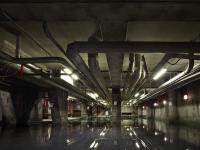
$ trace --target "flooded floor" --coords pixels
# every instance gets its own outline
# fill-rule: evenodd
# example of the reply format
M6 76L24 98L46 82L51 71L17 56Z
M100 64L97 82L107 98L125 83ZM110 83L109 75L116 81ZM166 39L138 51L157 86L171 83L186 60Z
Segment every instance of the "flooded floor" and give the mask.
M123 119L119 121L114 123L108 118L94 118L90 120L82 120L70 122L68 126L55 126L51 124L39 125L34 125L27 128L4 128L0 127L0 150L9 150L13 149L22 150L37 150L41 149L48 150L85 150L89 149L98 150L135 150L139 149L168 150L200 150L200 130L198 129L185 127L169 126L162 122L152 121L139 119Z

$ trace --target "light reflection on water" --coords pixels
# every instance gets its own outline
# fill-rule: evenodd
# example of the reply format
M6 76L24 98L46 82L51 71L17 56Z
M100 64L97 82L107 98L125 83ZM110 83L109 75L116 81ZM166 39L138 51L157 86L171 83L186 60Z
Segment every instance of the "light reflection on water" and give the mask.
M200 133L199 129L184 127L168 125L163 122L159 121L153 121L141 119L124 119L120 122L114 123L107 118L94 118L91 120L85 120L70 122L68 126L56 126L51 124L37 125L32 126L28 128L19 128L15 129L11 128L3 128L0 134L0 146L2 150L14 149L31 150L44 149L61 150L65 149L74 150L83 150L90 149L109 150L113 149L122 150L143 149L170 150L168 149L176 150L180 149L187 150L194 150L199 149L200 143Z

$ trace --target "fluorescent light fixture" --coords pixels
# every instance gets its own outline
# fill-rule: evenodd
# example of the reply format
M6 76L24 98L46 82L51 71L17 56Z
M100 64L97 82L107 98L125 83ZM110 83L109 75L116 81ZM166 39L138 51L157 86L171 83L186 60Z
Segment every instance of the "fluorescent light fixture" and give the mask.
M73 79L68 75L61 75L60 78L65 81L72 85L73 85Z
M134 130L133 132L136 137L137 135L135 131Z
M140 146L136 141L136 147L139 148L140 148Z
M96 145L95 143L94 148L97 148L98 146L98 142L96 142Z
M132 136L133 135L130 131L129 135Z
M40 68L36 66L31 64L26 64L29 66L37 70L40 70Z
M87 93L87 95L88 95L94 99L96 99L95 95L92 93Z
M136 92L135 97L138 97L139 95L139 93L137 93Z
M145 147L147 147L147 145L143 142L145 141L141 140L142 145Z
M168 69L164 68L160 70L153 78L155 80L156 80L162 76L167 70Z
M79 79L77 75L75 74L73 74L71 75L74 80L78 80Z
M143 94L139 97L142 98L146 97L145 96L145 94Z
M65 73L70 74L73 72L68 68L65 68L64 71Z
M96 142L94 141L90 146L90 148L93 148L95 146Z
M96 98L100 96L96 93L94 93L94 95Z

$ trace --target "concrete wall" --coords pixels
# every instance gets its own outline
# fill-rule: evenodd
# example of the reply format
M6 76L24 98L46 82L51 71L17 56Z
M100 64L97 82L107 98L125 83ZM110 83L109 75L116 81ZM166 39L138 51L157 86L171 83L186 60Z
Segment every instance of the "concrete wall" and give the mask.
M14 125L16 124L16 120L15 113L12 101L11 96L9 92L0 90L0 107L1 105L0 116L5 116L4 117L5 119L6 117L6 122L10 124ZM1 119L2 117L0 117Z
M200 81L193 83L191 83L181 88L174 90L172 90L166 93L147 102L141 105L138 110L138 114L139 116L143 116L145 118L153 118L157 120L160 120L169 122L185 124L192 125L196 125L196 126L200 125ZM188 95L188 99L186 100L183 98L186 93ZM156 102L160 106L154 107L154 105L152 105ZM162 104L163 100L167 100L167 104ZM142 106L145 106L145 109L142 108Z

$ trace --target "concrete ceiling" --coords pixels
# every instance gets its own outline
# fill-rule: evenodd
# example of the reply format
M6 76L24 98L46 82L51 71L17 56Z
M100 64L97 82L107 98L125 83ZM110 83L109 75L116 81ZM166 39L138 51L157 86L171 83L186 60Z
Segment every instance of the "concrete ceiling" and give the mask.
M46 37L42 29L42 22L47 21L50 31L57 41L66 49L68 44L75 41L86 41L101 27L104 40L113 41L117 41L121 40L128 41L169 41L173 42L182 41L199 41L200 27L200 3L193 2L184 0L175 2L168 2L166 3L147 0L142 2L130 0L125 3L117 2L112 0L110 3L103 3L106 1L97 0L92 3L88 3L83 0L82 3L73 3L71 0L70 3L64 3L64 1L57 1L59 3L53 3L55 1L51 0L52 3L44 2L38 3L32 0L33 3L18 3L17 0L13 3L7 3L12 1L8 1L0 2L0 8L6 11L27 31L36 39L40 42L43 47L53 56L57 56L66 58ZM17 28L9 22L1 15L0 18L0 24L20 33L21 37L21 53L22 57L45 57L49 55L44 52L24 35L25 34L19 32ZM14 56L15 48L15 36L7 32L2 27L0 30L0 48L10 54ZM107 82L107 87L111 87L110 77L106 54L100 53L98 57L101 71L104 71L103 75ZM148 53L144 54L150 73L155 66L162 58L165 54L152 54ZM187 60L180 60L177 64L169 67L167 71L183 71L187 65ZM122 71L126 71L129 63L129 53L125 53L121 63L122 67ZM56 64L43 65L39 64L41 66L45 69L49 69L62 68L63 66ZM116 23L125 25L125 29L114 30ZM88 57L87 54L81 54L82 57L87 65L88 61ZM173 63L178 60L174 59L169 61ZM109 26L105 26L108 21L111 25ZM123 87L123 79L120 86ZM115 60L117 65L118 60Z

